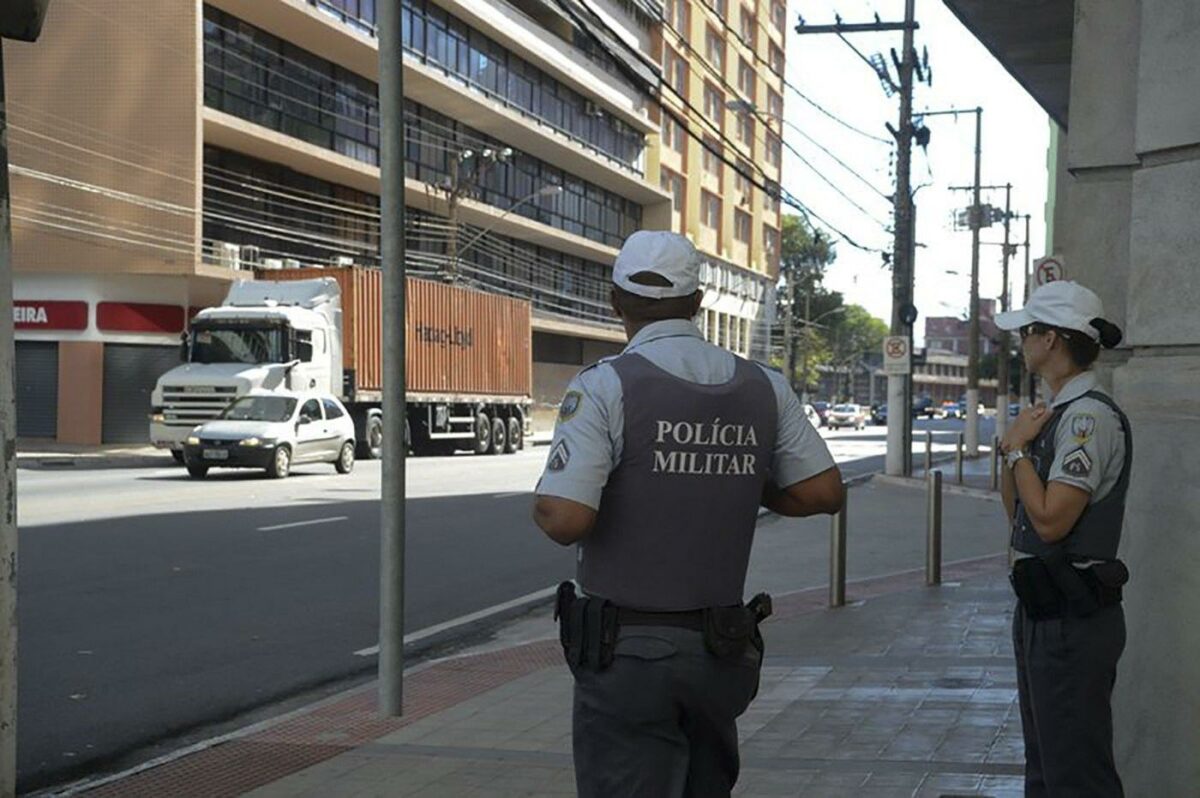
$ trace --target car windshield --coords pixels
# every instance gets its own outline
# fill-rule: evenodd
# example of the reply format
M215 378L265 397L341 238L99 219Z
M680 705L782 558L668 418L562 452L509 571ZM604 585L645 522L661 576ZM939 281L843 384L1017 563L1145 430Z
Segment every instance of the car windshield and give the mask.
M834 412L843 413L851 413L857 411L857 407L853 405L844 404L842 405L838 405L833 408Z
M222 418L229 420L259 421L272 422L286 422L293 416L297 402L296 398L269 396L247 396L236 400L222 413Z
M285 331L279 327L260 327L239 326L226 328L198 328L194 330L191 346L191 363L235 363L256 364L285 362Z

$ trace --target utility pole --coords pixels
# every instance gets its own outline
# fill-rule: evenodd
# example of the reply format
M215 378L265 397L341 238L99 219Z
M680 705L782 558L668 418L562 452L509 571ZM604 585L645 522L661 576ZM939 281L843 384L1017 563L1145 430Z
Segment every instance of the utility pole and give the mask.
M385 414L382 469L379 660L379 712L385 716L399 716L403 709L406 444L405 387L406 317L406 284L404 226L405 165L404 160L403 87L400 0L382 0L378 3L381 178L381 257L383 285L383 386Z
M834 33L840 35L859 32L903 31L903 51L898 63L899 85L889 84L900 93L899 127L891 130L898 147L896 187L894 197L894 246L892 256L893 280L893 303L890 330L892 336L906 336L911 355L915 314L912 306L913 286L913 267L912 258L914 235L913 220L914 212L911 188L911 171L913 76L916 65L916 55L913 46L914 32L919 26L915 20L915 0L906 0L904 22L898 23L844 24L839 18L836 25L808 25L801 19L796 33ZM911 379L910 375L888 375L888 418L885 469L888 475L904 475L910 472Z
M809 400L808 385L808 373L809 355L812 332L810 328L811 318L811 306L812 284L811 280L805 285L805 325L803 343L802 378L802 403L807 404Z
M1023 284L1024 301L1027 305L1031 290L1031 283L1032 279L1030 245L1030 229L1031 215L1025 214L1025 240L1024 244L1025 254L1024 285ZM1028 384L1028 395L1030 406L1036 401L1036 391L1035 376L1032 372L1028 372L1025 366L1023 355L1020 359L1021 368L1025 374L1024 381L1017 383L1021 385Z
M976 132L973 195L973 203L970 216L972 232L972 256L970 286L967 394L965 445L967 456L977 458L979 450L979 422L978 413L979 391L979 272L980 230L983 221L980 195L981 173L981 126L982 108L975 108L976 115Z
M1010 333L1006 330L1000 330L998 345L996 415L995 435L1002 438L1006 434L1008 413L1009 375L1009 365L1011 345ZM1006 183L1005 188L1006 195L1004 225L1003 262L1002 272L1001 312L1008 312L1010 300L1009 285L1010 230L1012 217L1011 204L1012 183Z
M784 340L784 354L785 372L789 386L795 393L795 345L793 335L793 329L795 309L796 285L796 269L794 264L789 264L787 268L787 308L785 313L783 334Z

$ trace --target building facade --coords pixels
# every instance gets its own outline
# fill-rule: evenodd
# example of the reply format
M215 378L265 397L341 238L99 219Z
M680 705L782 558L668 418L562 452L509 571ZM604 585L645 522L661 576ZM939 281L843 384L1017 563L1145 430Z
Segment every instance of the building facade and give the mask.
M1121 554L1132 575L1125 588L1126 648L1119 667L1114 697L1114 735L1118 767L1127 795L1192 795L1200 781L1200 687L1193 664L1200 658L1200 627L1193 621L1200 606L1200 495L1197 491L1200 438L1200 278L1200 230L1194 210L1200 200L1200 60L1200 6L1193 0L1043 0L1023 6L1019 15L1000 13L987 0L947 0L947 4L1045 109L1060 129L1052 159L1051 253L1064 257L1067 275L1098 292L1109 319L1125 330L1122 346L1102 354L1097 375L1129 417L1134 437L1132 477L1126 501Z
M872 353L850 364L819 367L819 386L814 398L833 402L844 401L870 406L887 403L887 375L883 372L882 353ZM928 399L937 406L946 401L960 401L964 399L967 386L967 355L928 347L914 352L913 367L913 401ZM980 403L991 408L995 403L997 380L981 378L979 382Z
M704 308L698 322L709 340L740 354L767 361L770 325L774 314L774 289L779 269L781 212L778 189L781 174L786 6L785 0L664 0L662 26L652 45L662 72L657 134L650 137L647 176L671 196L669 229L688 235L707 257Z
M953 316L946 317L927 317L925 321L925 345L930 348L966 355L969 347L969 321ZM996 299L979 299L980 326L979 351L981 356L992 354L998 350L999 331L994 322L997 305Z
M374 0L159 0L97 0L83 4L52 3L40 42L6 47L12 174L19 435L82 444L145 441L150 392L157 377L178 362L178 338L197 309L220 303L231 281L251 277L255 270L317 265L379 265L379 141L378 54ZM643 64L652 57L660 10L651 0L590 0L586 18L578 6L540 0L403 0L408 268L411 273L454 278L470 286L530 298L534 307L534 392L542 418L551 415L567 380L583 364L619 350L624 338L608 311L609 270L623 238L636 229L668 227L671 198L652 169L646 136L659 130L650 105L657 74Z

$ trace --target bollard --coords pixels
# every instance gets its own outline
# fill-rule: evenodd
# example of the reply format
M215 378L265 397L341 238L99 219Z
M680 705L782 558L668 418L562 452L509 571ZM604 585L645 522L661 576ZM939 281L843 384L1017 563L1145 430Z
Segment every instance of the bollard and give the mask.
M928 475L932 467L932 430L925 430L925 460L924 464L925 472Z
M956 473L957 483L962 485L964 480L963 452L964 448L964 433L960 432L957 437L956 462Z
M999 452L999 438L994 436L992 442L992 446L990 456L990 483L992 492L998 490L999 462L998 454Z
M844 503L842 508L831 517L829 607L843 607L845 603L845 577L847 522L847 509Z
M927 478L927 545L926 582L927 586L939 585L941 581L942 519L942 471L932 471Z

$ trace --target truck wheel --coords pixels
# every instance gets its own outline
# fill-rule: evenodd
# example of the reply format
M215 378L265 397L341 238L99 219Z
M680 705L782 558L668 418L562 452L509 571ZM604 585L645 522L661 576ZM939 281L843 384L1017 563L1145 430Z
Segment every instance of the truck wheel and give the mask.
M508 420L508 431L505 451L508 453L514 453L523 448L523 425L520 418L513 417Z
M277 479L286 478L290 472L291 458L291 452L289 447L282 445L276 449L273 457L266 470L267 474L270 478Z
M377 414L369 415L366 421L363 440L359 442L357 454L359 459L380 459L382 455L382 444L383 436L382 417Z
M483 412L476 415L475 428L475 445L474 450L476 454L484 454L488 453L491 447L491 439L492 427L490 419Z
M341 447L338 458L334 463L337 473L342 474L348 474L353 470L355 459L355 446L353 441L345 441Z
M184 453L182 450L178 450L172 449L171 454L175 462L180 465L185 465Z
M189 464L187 466L187 470L190 476L197 479L204 478L208 471L208 467L203 465L195 465Z
M497 418L492 421L491 440L491 446L490 453L495 454L502 454L506 451L507 443L507 425L504 419Z

